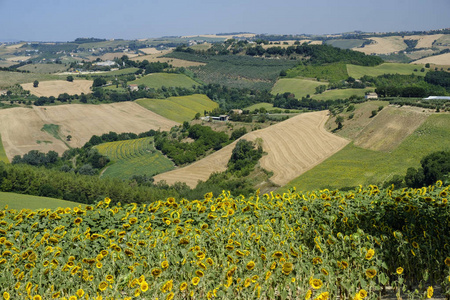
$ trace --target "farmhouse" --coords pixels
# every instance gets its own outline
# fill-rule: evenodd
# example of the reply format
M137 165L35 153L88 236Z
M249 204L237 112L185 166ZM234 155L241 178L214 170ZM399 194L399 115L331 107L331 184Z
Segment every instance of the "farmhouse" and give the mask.
M378 99L378 95L375 93L367 93L369 94L365 95L365 99Z
M128 88L131 90L129 91L138 91L138 89L139 89L137 84L131 84L129 86L128 84Z
M239 115L243 113L243 110L239 109L232 109L230 112L231 114L235 114Z
M221 115L218 117L212 117L212 120L221 121L228 121L229 117L228 115Z
M95 63L95 65L100 66L108 66L110 67L116 65L116 62L109 60L108 61L100 62Z
M0 96L7 95L8 90L0 90Z

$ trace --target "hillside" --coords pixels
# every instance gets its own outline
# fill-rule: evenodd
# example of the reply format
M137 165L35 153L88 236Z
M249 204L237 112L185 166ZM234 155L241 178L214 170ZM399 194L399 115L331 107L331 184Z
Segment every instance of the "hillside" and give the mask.
M218 104L209 99L206 95L194 94L194 95L174 97L170 97L165 99L140 99L136 100L136 103L148 109L161 116L179 123L183 123L185 121L191 121L197 113L204 114L204 111L211 111L219 106Z
M113 131L118 133L123 132L131 132L138 133L154 129L168 130L177 123L154 113L133 102L124 102L120 103L95 105L85 105L77 104L53 106L49 107L15 108L0 111L0 132L6 154L10 160L16 155L22 155L31 150L38 150L42 152L55 151L61 154L70 147L81 147L94 135L99 135ZM68 135L72 136L70 141L65 140Z
M327 84L327 82L321 82L316 80L296 78L282 78L277 81L271 91L274 95L278 94L282 94L286 92L292 93L299 99L308 95L308 94L312 96L316 92L315 88L321 85Z
M347 139L340 138L326 131L324 125L328 117L326 111L307 113L293 117L288 120L261 130L250 132L241 138L253 141L258 140L262 140L263 151L267 153L260 161L260 166L274 173L270 180L275 184L282 185L316 165L338 151L348 143ZM155 181L165 180L171 184L178 181L185 182L191 187L195 187L199 179L204 181L210 177L212 172L219 172L224 171L236 142L234 142L209 156L186 167L155 176Z
M357 121L352 125L350 120L345 120L343 130L347 128L343 135L352 137L355 141L317 166L293 180L281 190L294 186L304 190L315 188L339 188L356 186L360 184L381 183L391 179L396 174L404 176L408 167L418 167L422 158L426 155L436 151L442 151L450 149L450 130L450 114L430 114L418 109L389 107L384 109L372 119L366 109L354 111L356 119L358 114L362 120L370 119L364 123Z
M60 207L63 208L71 208L81 205L79 203L68 201L52 198L35 196L4 192L0 192L0 209L3 209L7 205L9 209L14 209L19 211L23 209L37 210L38 209L50 209L54 210Z

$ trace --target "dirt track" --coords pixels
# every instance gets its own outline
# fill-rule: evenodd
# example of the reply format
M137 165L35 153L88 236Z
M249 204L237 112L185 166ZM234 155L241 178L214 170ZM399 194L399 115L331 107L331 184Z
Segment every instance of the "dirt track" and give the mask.
M81 147L94 135L99 135L113 131L118 133L125 132L131 132L138 133L154 129L168 130L178 124L152 112L133 102L123 102L119 103L96 105L83 105L77 104L46 107L16 108L0 110L0 131L4 147L9 160L16 155L22 155L34 149L44 152L53 150L61 154L68 148L63 141L68 134L72 136L71 142L65 142L72 147ZM45 124L51 124L60 125L60 134L62 141L41 130Z
M260 162L262 167L274 173L270 180L276 184L284 185L321 162L344 147L349 141L343 138L338 137L326 131L324 125L327 119L327 111L315 112L302 114L288 120L258 131L250 132L241 138L253 141L260 137L263 141L263 150L268 154L263 156ZM189 166L161 174L154 177L156 181L165 180L170 184L178 181L184 182L194 188L199 180L206 181L212 172L220 172L226 170L226 166L236 142L235 142L209 156Z

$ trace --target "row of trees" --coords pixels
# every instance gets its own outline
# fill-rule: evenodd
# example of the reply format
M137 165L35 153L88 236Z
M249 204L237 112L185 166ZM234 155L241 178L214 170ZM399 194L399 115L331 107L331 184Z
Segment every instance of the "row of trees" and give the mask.
M125 181L107 178L103 179L92 176L87 176L71 172L67 173L52 169L48 169L44 167L37 167L21 164L8 164L0 163L0 190L6 192L50 197L88 204L94 204L102 200L106 197L110 197L114 203L147 203L163 199L169 197L178 197L178 192L174 189L164 184L158 185L140 186L134 181Z

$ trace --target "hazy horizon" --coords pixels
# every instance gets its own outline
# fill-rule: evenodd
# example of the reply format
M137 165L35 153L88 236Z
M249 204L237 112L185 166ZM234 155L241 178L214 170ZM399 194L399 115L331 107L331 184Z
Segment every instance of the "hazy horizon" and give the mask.
M376 2L365 0L350 0L343 2L328 0L307 1L301 0L287 0L276 2L266 0L254 1L243 1L231 0L225 3L199 0L185 1L136 0L132 2L126 2L122 0L80 0L73 2L50 0L40 3L28 0L0 0L0 41L71 41L80 37L92 37L106 39L125 39L129 40L151 38L236 32L250 32L258 34L329 34L359 31L370 32L424 31L441 29L450 27L447 17L450 7L450 1L446 0L423 1L419 0L381 0Z

